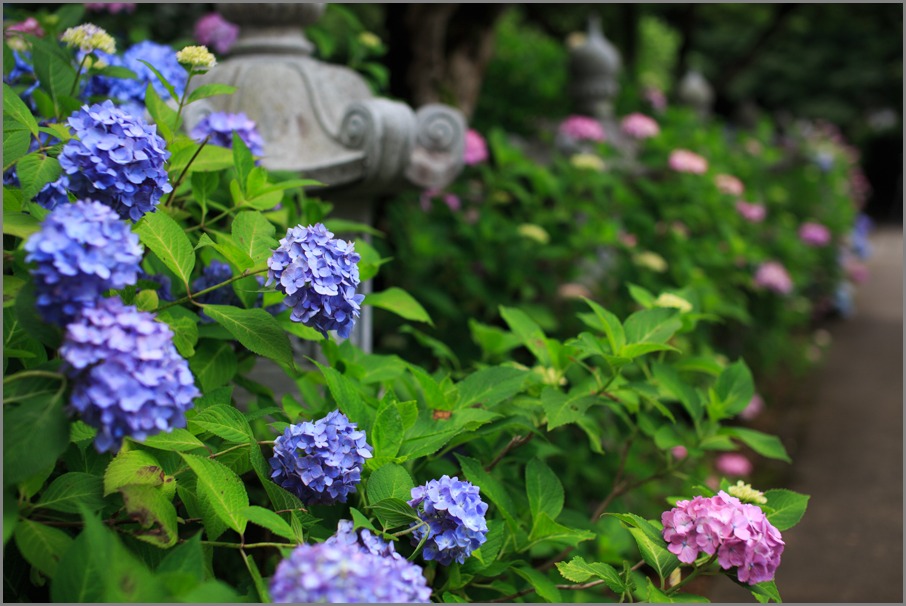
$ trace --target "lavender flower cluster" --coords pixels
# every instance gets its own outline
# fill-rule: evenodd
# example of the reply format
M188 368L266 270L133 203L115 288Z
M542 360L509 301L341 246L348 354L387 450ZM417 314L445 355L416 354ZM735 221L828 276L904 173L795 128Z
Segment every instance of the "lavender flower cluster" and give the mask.
M271 477L276 483L296 495L306 504L321 504L346 503L348 493L355 493L365 459L372 458L373 449L366 441L366 435L338 409L316 422L304 422L287 427L283 435L277 438L274 445L274 456L269 460L273 471Z
M200 395L186 361L175 349L172 330L165 323L157 322L152 314L124 304L117 298L102 299L93 307L84 309L77 319L68 325L60 354L64 361L64 368L73 383L70 407L79 413L85 423L98 429L94 444L99 452L118 451L125 436L140 440L160 432L186 426L185 412L193 406L194 399Z
M210 263L205 267L201 275L192 282L191 288L192 292L196 293L216 285L220 284L233 277L232 268L226 263L217 259L212 259ZM202 304L225 305L241 306L242 302L232 288L223 287L196 297L197 301ZM283 310L282 302L267 307L264 309L275 316ZM201 310L200 319L204 324L214 321ZM259 293L256 303L259 308L263 304L263 293ZM264 287L264 279L260 276L254 276L260 286ZM165 290L169 295L169 278ZM159 281L158 276L151 279Z
M354 251L354 243L334 238L322 223L312 226L290 228L268 261L268 286L275 283L279 291L286 295L285 304L293 309L291 319L316 329L326 338L329 330L336 330L340 338L347 338L360 314L360 305L365 296L355 292L360 281L357 264L361 256Z
M26 261L36 263L31 272L35 280L37 307L47 321L63 325L76 316L84 308L94 306L106 290L123 288L136 283L140 263L144 252L138 238L113 210L99 202L88 200L62 205L51 212L44 220L40 231L32 235L25 243Z
M64 173L62 186L75 194L77 198L91 198L110 206L123 218L137 221L147 212L154 211L162 195L172 191L164 165L170 154L166 149L164 140L156 134L156 127L115 107L109 99L102 103L83 107L69 118L68 122L75 137L65 144L59 158L60 165Z
M709 498L697 496L691 500L679 500L676 507L662 514L663 538L669 543L668 550L676 555L681 562L692 564L701 552L711 555L717 554L717 561L725 571L736 566L739 581L754 584L773 579L780 562L784 546L780 532L769 522L760 507L745 503L721 490L717 495Z
M270 583L271 598L276 603L429 603L431 592L420 566L407 561L388 543L365 529L356 532L351 521L343 520L338 523L338 532L323 543L311 545L303 544L295 548L289 557L280 562Z
M428 525L413 523L416 527L412 534L412 544L418 544L427 535L423 553L426 560L435 560L444 565L450 565L454 560L461 564L486 541L488 529L485 517L488 506L479 496L480 489L469 482L445 475L438 480L432 480L423 486L416 487L411 490L412 499L407 503L417 510L420 519Z
M220 147L231 148L233 144L232 133L236 132L254 156L261 156L264 152L264 142L257 129L257 124L244 113L214 112L207 115L194 126L190 134L191 138L199 142L210 136L209 143Z

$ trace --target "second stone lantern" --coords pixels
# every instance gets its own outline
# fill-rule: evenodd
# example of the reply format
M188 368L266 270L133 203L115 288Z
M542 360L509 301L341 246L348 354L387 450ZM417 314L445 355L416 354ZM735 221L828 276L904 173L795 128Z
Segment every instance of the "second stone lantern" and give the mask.
M316 22L326 9L326 4L302 3L275 3L247 4L217 3L218 12L241 28L239 38L228 56L202 77L193 78L192 89L207 83L222 83L236 87L236 93L208 98L188 106L185 118L187 130L211 112L243 112L256 123L265 144L261 165L270 170L289 171L325 184L309 191L335 205L331 217L372 224L372 206L377 196L393 193L409 187L441 189L462 171L465 119L459 110L442 104L430 104L414 110L404 103L374 96L363 78L352 69L320 61L312 56L313 46L305 37L303 28ZM365 306L350 339L365 352L372 351L371 307ZM367 294L372 286L366 282L359 291Z

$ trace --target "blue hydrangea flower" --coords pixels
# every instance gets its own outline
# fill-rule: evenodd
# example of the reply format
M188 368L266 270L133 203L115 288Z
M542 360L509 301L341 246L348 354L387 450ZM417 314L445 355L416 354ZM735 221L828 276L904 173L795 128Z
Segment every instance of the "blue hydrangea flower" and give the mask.
M357 423L352 423L338 409L316 422L304 422L287 427L283 435L276 439L270 464L273 470L272 479L282 487L295 494L306 504L319 504L346 503L348 493L355 493L365 459L372 457L373 448L366 442L365 432L357 430Z
M354 243L334 238L322 223L311 226L290 228L268 261L268 285L276 283L277 289L286 295L285 304L293 309L291 319L316 329L326 338L329 330L336 330L340 338L347 338L360 314L360 305L365 296L355 292L360 281L357 263L361 256L354 251Z
M83 107L69 118L68 122L75 137L65 144L59 156L60 166L69 180L70 191L78 198L92 198L110 206L123 217L137 221L147 212L154 211L162 195L172 191L164 165L170 154L166 149L164 140L156 134L156 126L147 124L143 119L133 116L114 106L109 99L102 103Z
M364 529L356 533L351 521L341 520L335 535L319 545L302 544L278 565L270 584L271 599L276 603L429 603L431 592L420 566L407 561L395 551L394 546Z
M3 77L3 81L10 86L16 86L24 81L29 83L25 90L20 93L20 97L32 111L36 111L36 105L33 98L33 91L38 88L40 83L36 78L33 66L31 62L31 56L29 52L23 51L12 50L13 60L13 65L9 73Z
M108 96L119 101L134 115L140 115L144 111L146 90L149 83L161 98L166 101L170 98L170 94L154 73L142 61L146 61L155 67L174 88L178 97L183 94L187 80L187 72L178 63L175 50L168 46L150 41L144 41L130 47L120 56L105 54L98 55L110 65L125 67L136 73L137 78L113 78L105 76L93 76L83 94Z
M214 258L209 265L204 268L202 275L192 282L191 288L193 292L198 292L221 283L233 277L233 272L230 265ZM241 302L231 286L226 286L197 297L197 301L202 304L229 305L240 306ZM214 321L201 310L200 315L202 322L207 323Z
M873 228L873 222L869 216L863 213L859 213L856 218L851 237L852 248L854 253L861 259L866 259L870 257L871 253L871 247L869 239L869 235Z
M215 145L227 148L232 148L233 141L232 134L236 132L254 156L262 156L264 149L264 142L259 133L255 122L247 117L245 113L214 112L207 115L195 125L190 134L191 138L199 142L210 136L209 143Z
M69 180L64 174L56 180L45 185L34 198L34 202L47 209L52 210L61 205L67 204L69 201L68 191L69 187Z
M143 251L138 238L113 210L98 202L87 200L58 206L44 220L40 231L31 235L25 244L26 261L35 264L31 272L35 280L37 307L47 321L63 325L78 314L83 308L93 306L107 289L121 289L136 282Z
M101 299L94 308L86 308L78 318L68 325L60 354L64 361L64 369L73 384L70 408L78 413L85 423L96 428L95 446L99 452L118 451L124 437L140 440L159 433L186 426L185 413L200 394L186 360L179 355L173 344L173 332L166 324L156 321L154 315L123 304L119 298Z
M485 517L488 506L479 496L480 489L467 481L445 475L438 480L431 480L426 485L413 488L411 492L412 499L407 503L417 511L419 518L428 525L414 523L409 527L416 526L412 534L412 542L417 545L428 534L423 553L426 560L436 560L443 565L449 565L455 560L460 564L485 542L488 529Z
M172 285L170 277L164 274L156 275L150 274L143 269L139 269L138 281L144 281L153 283L158 286L152 287L157 293L159 301L174 301L175 299L171 290Z

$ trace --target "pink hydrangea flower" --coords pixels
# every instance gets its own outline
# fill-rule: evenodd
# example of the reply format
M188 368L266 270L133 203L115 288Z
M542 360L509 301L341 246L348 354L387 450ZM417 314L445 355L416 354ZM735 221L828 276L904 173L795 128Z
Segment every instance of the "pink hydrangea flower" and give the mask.
M813 222L807 222L802 224L799 230L799 237L804 243L810 246L826 246L831 240L831 234L829 229L825 226L821 224Z
M605 132L601 124L596 120L590 117L574 115L569 117L560 124L559 129L559 133L569 138L576 140L586 140L598 142L605 141L606 137Z
M239 26L226 20L218 12L211 12L199 18L194 27L194 36L199 43L214 49L218 54L227 54L237 40L239 33Z
M665 110L667 106L667 99L664 93L660 90L654 87L647 87L644 92L644 98L656 111L661 112Z
M653 119L641 113L633 113L624 117L621 122L621 129L623 133L632 138L640 140L649 138L658 135L660 131L658 123Z
M448 193L443 196L443 200L450 210L455 212L461 210L461 202L458 196L452 193Z
M717 555L718 564L724 569L737 568L738 579L745 583L752 584L772 580L780 563L785 544L778 529L771 524L758 506L745 503L721 490L717 495L709 498L697 496L690 500L680 500L672 510L663 513L661 519L663 526L662 536L668 544L668 550L676 555L681 562L692 564L698 557L700 552L710 555Z
M738 453L722 453L715 459L715 469L722 474L730 476L747 476L751 474L753 469L753 465L746 456Z
M677 445L679 446L674 446L671 450L671 454L678 460L684 459L688 456L688 452L687 448L681 445Z
M765 408L765 404L762 397L756 393L753 396L747 406L739 413L739 417L745 420L750 421L758 417Z
M37 37L42 37L45 33L40 24L34 17L29 17L21 22L10 25L5 28L8 37L13 32L33 35Z
M113 14L117 14L121 12L132 13L136 10L136 3L111 3L99 2L97 3L85 3L84 5L87 10L96 11L105 11Z
M849 257L844 261L844 268L847 276L853 283L858 284L864 283L869 278L869 271L866 264L853 258Z
M744 185L739 179L734 176L726 174L719 174L715 176L715 184L719 191L725 194L736 196L740 196L744 190Z
M669 159L669 167L675 171L694 174L702 174L708 170L708 163L705 158L688 150L678 149L671 152Z
M784 266L778 262L774 261L768 261L761 264L757 270L754 279L756 285L781 294L787 294L792 291L793 287L792 280Z
M469 129L465 135L464 156L464 163L469 166L481 163L487 160L489 156L486 142L482 135L473 129Z
M753 203L749 203L742 200L736 201L736 210L743 218L752 223L758 223L764 220L766 216L766 209L764 205Z

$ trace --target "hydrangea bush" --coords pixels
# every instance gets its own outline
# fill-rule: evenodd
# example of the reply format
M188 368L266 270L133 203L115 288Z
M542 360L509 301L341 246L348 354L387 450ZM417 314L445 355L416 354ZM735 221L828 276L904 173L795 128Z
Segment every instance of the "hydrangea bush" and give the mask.
M650 173L617 175L618 159L593 131L586 164L555 155L550 169L530 164L497 133L469 135L466 180L426 196L426 212L415 197L385 231L332 218L330 203L305 193L318 183L265 170L249 119L211 123L203 136L184 123L183 109L198 99L235 92L226 85L193 86L193 79L220 59L203 47L170 48L139 43L128 64L95 28L81 37L63 32L80 25L77 9L62 8L50 18L42 13L13 62L22 80L4 80L4 174L4 236L4 572L6 601L59 602L576 602L697 600L686 584L697 577L720 573L764 601L781 599L773 581L787 537L804 513L809 496L764 487L740 464L720 472L723 453L741 456L756 470L765 460L790 461L781 441L748 425L771 398L758 395L749 364L714 335L711 322L773 310L785 294L756 285L754 267L773 258L789 263L791 253L766 245L741 263L705 238L683 249L723 204L728 247L754 226L736 212L737 194L756 204L760 190L746 168L696 146L708 163L704 175L671 171L669 160L686 120L630 121L627 134ZM784 243L812 256L788 267L794 287L841 242L845 220L818 215L810 204L794 216L828 227L832 245L804 244L795 230ZM389 343L415 339L422 349L364 351L350 338L365 306L389 319L380 332ZM702 207L674 211L663 199L698 192ZM443 297L451 292L466 301L464 326L448 322L462 312ZM717 189L715 174L734 175L745 189ZM365 295L362 282L380 275L385 289ZM613 197L612 216L598 211L602 191ZM400 267L422 283L413 288L392 267ZM458 230L454 246L444 247L446 229ZM750 309L737 297L741 291L760 303ZM856 232L852 248L864 250L864 232ZM766 223L779 211L768 196ZM498 170L502 153L515 173ZM407 229L425 228L414 242ZM430 260L434 276L418 270Z

